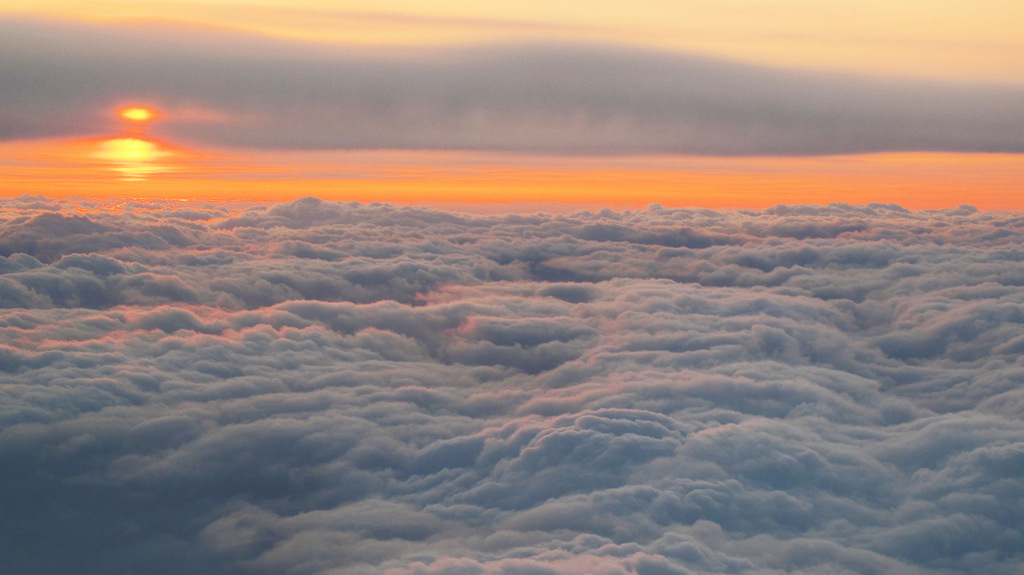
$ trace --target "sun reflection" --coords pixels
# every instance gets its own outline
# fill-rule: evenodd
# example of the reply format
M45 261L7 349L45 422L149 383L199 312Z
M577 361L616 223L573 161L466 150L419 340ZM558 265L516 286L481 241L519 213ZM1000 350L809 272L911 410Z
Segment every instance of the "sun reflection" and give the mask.
M102 143L96 157L119 163L139 163L152 162L170 153L163 151L153 142L131 138L119 138L106 141Z
M150 141L134 138L117 138L103 141L93 156L115 164L112 169L122 174L124 180L143 180L149 175L172 170L168 167L160 165L156 162L173 154L163 149L157 144Z

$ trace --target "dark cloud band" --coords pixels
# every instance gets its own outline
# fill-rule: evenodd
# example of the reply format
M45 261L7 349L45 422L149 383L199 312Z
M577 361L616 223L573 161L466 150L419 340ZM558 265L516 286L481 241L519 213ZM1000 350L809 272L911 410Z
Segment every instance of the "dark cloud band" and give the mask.
M478 46L446 50L374 54L229 35L217 39L185 29L163 28L143 32L9 20L0 23L0 98L0 139L108 133L110 105L132 99L191 113L165 117L163 134L196 144L277 149L466 149L558 154L652 154L659 153L749 155L826 154L904 150L983 152L1024 152L1024 92L1021 88L874 78L763 68L701 57L595 45Z

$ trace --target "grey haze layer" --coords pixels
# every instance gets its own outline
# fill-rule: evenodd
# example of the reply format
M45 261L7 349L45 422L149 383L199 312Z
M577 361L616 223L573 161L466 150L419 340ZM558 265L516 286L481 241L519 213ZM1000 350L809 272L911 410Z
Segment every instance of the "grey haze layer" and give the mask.
M0 139L104 135L117 128L111 114L117 105L146 104L168 111L152 133L200 148L215 146L269 149L402 149L485 150L569 155L639 154L785 155L899 151L1024 152L1024 87L883 78L759 67L702 56L597 44L468 46L445 49L372 50L299 43L228 32L139 23L131 27L48 23L12 18L0 20Z
M100 204L21 197L0 206L0 572L29 574L156 574L625 575L869 573L884 574L1019 574L1024 566L1024 360L1024 218L970 209L912 212L890 205L771 208L762 212L662 209L563 215L469 216L409 207L331 203L307 199L230 214L224 205L157 203Z

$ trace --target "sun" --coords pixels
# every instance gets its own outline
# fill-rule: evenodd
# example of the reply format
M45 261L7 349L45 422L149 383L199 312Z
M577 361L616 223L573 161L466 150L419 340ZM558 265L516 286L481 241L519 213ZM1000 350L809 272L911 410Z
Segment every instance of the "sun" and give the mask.
M119 116L124 119L135 122L146 122L152 120L156 117L156 112L148 108L142 107L130 107L119 110Z

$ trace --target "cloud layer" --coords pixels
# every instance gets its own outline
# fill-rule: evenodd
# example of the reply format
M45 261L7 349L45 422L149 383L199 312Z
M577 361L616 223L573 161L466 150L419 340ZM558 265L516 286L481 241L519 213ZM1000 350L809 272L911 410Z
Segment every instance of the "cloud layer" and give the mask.
M177 28L126 28L47 23L9 18L0 22L0 96L6 104L0 115L0 138L11 139L108 133L111 129L110 110L118 104L139 102L167 109L161 134L195 145L272 149L429 149L490 150L554 154L653 154L662 153L742 155L828 154L906 150L990 152L1024 152L1024 92L1021 88L860 77L765 68L696 56L596 45L542 45L486 46L384 53L326 48L242 35Z
M1024 224L1018 215L957 210L911 212L890 205L771 208L762 212L651 209L564 215L468 216L410 207L328 203L310 198L236 213L224 205L157 203L98 204L24 197L1 201L0 248L0 571L23 573L523 574L1019 573L1024 561L1024 391L1024 269L1018 255Z

